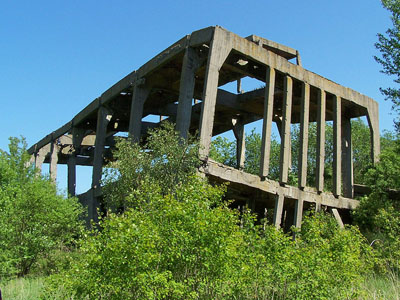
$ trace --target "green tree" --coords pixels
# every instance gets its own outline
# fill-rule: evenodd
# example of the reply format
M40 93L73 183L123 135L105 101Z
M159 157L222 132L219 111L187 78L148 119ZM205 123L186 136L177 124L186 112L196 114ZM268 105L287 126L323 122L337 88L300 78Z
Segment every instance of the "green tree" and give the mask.
M49 294L63 286L65 290L64 298L91 299L217 299L356 299L363 273L370 270L368 250L361 235L355 228L340 229L334 219L325 215L316 215L305 218L304 226L296 240L271 225L264 228L256 224L254 215L246 210L240 213L229 208L229 202L223 201L224 187L212 186L205 179L197 177L191 170L185 169L174 188L163 189L171 184L169 167L165 166L157 170L157 178L153 177L152 170L140 167L132 176L145 179L138 184L137 180L125 181L128 193L121 193L124 202L132 204L121 214L110 214L101 221L100 228L96 228L82 240L80 249L81 257L73 261L70 269L52 277ZM153 146L162 147L166 140L180 144L179 136L169 127L151 133ZM124 155L120 164L116 165L118 178L123 178L123 172L130 171L123 164L131 165L132 155ZM165 164L175 164L172 152L178 150L174 147L165 147L165 151L161 156ZM137 162L136 166L147 166L148 157L141 155L136 158L144 163ZM152 149L147 145L135 154L151 153ZM197 152L186 151L189 160L197 158ZM119 146L117 152L130 153L127 149ZM139 146L126 142L125 146L135 148Z
M118 150L114 152L115 160L107 165L105 172L103 181L104 185L105 199L107 209L125 209L136 205L137 195L144 196L142 192L144 189L150 199L153 193L161 193L162 195L173 194L175 190L179 185L184 184L189 176L195 174L200 163L198 156L198 144L196 140L191 137L187 140L182 139L177 132L174 131L174 125L170 123L164 123L162 127L157 129L151 130L144 148L137 143L133 143L130 139L121 139L116 146Z
M397 114L394 121L396 126L397 132L400 132L399 114L400 110L400 89L397 87L400 82L400 5L400 0L381 0L383 6L390 12L391 16L392 28L387 29L386 34L378 33L378 41L374 46L380 51L381 57L375 56L375 60L382 66L382 73L395 77L394 78L395 87L380 88L381 92L385 96L387 100L391 100L393 105L393 109Z
M0 278L15 275L21 276L27 274L35 262L42 256L61 245L70 243L73 237L79 232L81 223L79 218L83 211L76 198L65 198L57 194L56 186L48 179L42 177L36 169L29 164L30 157L26 151L26 144L24 139L10 138L9 151L0 150Z

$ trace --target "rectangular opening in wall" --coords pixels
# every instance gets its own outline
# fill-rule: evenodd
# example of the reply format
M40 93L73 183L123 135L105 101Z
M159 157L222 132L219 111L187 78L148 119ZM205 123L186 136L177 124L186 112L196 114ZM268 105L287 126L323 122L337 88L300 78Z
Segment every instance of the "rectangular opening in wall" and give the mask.
M365 184L364 177L365 173L372 164L371 151L371 135L367 120L365 116L364 117L351 119L351 139L352 143L353 165L353 169L354 183L359 184Z

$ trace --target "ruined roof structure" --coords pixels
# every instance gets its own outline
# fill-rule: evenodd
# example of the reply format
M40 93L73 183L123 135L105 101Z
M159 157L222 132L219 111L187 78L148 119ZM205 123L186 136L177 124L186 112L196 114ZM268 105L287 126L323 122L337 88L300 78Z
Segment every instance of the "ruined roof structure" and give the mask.
M49 134L29 149L37 167L41 168L42 163L49 163L51 178L56 179L57 164L68 164L68 193L75 196L76 165L93 166L92 187L87 192L78 196L83 204L87 205L89 217L95 220L97 207L102 195L100 184L102 169L115 143L114 137L121 133L129 133L135 141L139 141L149 128L158 127L165 119L176 123L176 129L184 138L189 133L199 132L201 149L199 154L204 163L201 171L213 182L230 182L227 197L246 204L261 215L267 209L274 209L273 223L277 226L300 226L303 209L312 206L329 208L338 220L359 204L354 198L354 190L351 139L351 119L366 115L371 133L371 160L375 162L380 152L379 135L378 104L372 99L303 68L298 50L253 35L243 38L218 26L198 30L182 38L136 70L127 75L91 102L65 125ZM245 144L244 139L244 125L261 119L262 129L261 163L258 176L243 172ZM237 169L220 164L208 158L212 137L233 129L237 142ZM317 162L315 188L306 186L308 138L308 124L315 121L317 125ZM325 128L327 121L333 121L333 173L332 191L324 192ZM271 132L273 121L280 128L281 144L279 182L269 179ZM291 157L291 146L290 125L300 123L300 154L298 158ZM291 159L299 159L298 186L287 185ZM258 80L264 87L245 92L240 87L241 79L246 77ZM237 94L219 88L230 82L237 82ZM161 116L157 122L149 122L143 119L150 115Z

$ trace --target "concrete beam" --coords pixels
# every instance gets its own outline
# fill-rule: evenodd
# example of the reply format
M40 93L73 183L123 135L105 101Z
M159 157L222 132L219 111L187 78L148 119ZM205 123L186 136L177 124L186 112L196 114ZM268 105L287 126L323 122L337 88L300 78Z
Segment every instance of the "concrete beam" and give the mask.
M296 199L302 198L305 202L314 203L319 203L326 206L348 209L355 209L359 204L360 201L340 196L336 198L332 193L318 193L315 188L305 187L304 190L289 185L281 186L278 182L267 179L262 179L258 176L243 172L208 159L206 165L199 170L212 178L216 178L220 182L230 182L246 188L254 189L274 195L281 193L283 194L285 198Z

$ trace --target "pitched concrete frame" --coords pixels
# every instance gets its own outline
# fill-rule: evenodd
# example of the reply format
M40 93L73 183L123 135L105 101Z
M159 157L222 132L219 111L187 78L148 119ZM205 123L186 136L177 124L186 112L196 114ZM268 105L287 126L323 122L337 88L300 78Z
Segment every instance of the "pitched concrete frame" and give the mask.
M280 222L285 198L296 199L295 225L299 225L301 221L301 212L304 201L339 208L353 208L359 203L353 199L353 185L350 117L345 114L342 106L345 101L354 103L366 109L371 133L372 157L375 163L379 154L379 141L378 104L371 99L352 90L339 85L288 61L287 59L264 48L262 44L242 38L218 26L196 31L180 40L155 57L140 68L126 76L93 101L69 122L31 147L28 152L35 155L35 162L38 167L45 161L50 162L55 176L57 141L67 133L72 132L87 121L88 117L97 114L95 150L93 161L86 159L86 163L93 164L93 176L92 189L82 197L88 200L101 194L99 186L107 133L107 125L112 114L107 108L110 101L124 92L132 93L132 100L129 131L134 140L138 141L147 125L143 120L143 106L151 90L151 82L146 82L147 76L175 56L184 53L180 80L178 105L169 104L175 112L177 129L185 139L191 122L192 113L201 107L200 124L200 157L207 161L207 166L203 171L212 176L250 186L273 195L278 199L276 206L276 225ZM232 50L266 67L262 146L261 152L260 177L222 166L208 159L209 149L213 131L215 108L216 104L229 106L236 110L234 102L238 98L218 89L219 71ZM276 73L284 74L285 82L284 113L281 127L282 151L280 182L268 180L270 155L270 144ZM290 117L292 86L293 81L301 82L302 88L300 119L300 127L301 141L299 159L300 170L298 187L287 186L287 176L291 158L290 151ZM310 88L320 90L318 117L318 162L317 191L306 187L308 134L308 128L310 108ZM333 194L324 192L323 188L324 126L327 95L334 100L332 109L334 113L334 168L335 172ZM205 44L209 47L204 81L202 102L192 106L192 102L197 71L203 60L199 58L198 47ZM82 133L82 139L73 142L74 152L68 159L68 189L71 195L75 193L75 167L83 159L75 157L86 133ZM239 169L244 165L244 122L239 118L232 120L233 130L238 141L237 164ZM97 204L92 201L91 215L94 216Z
M335 171L333 197L339 200L341 199L341 173L343 173L345 195L351 199L352 193L346 192L346 187L352 189L353 181L351 152L351 140L350 119L342 122L341 107L341 99L347 99L368 108L368 119L371 132L372 157L375 163L379 152L379 127L377 115L377 103L369 98L321 77L287 61L283 58L268 51L253 43L244 41L238 36L216 26L207 68L207 81L204 87L204 101L202 110L200 143L202 147L200 155L203 159L208 157L209 148L211 137L219 69L231 50L235 50L267 66L266 81L263 130L262 141L260 174L263 179L268 176L269 159L270 133L272 121L274 81L273 83L275 69L284 74L289 74L285 78L285 89L284 110L290 110L290 96L291 90L290 83L293 78L303 82L304 90L301 117L302 122L301 135L306 138L308 134L306 127L308 123L307 114L309 102L309 86L315 86L319 91L317 125L318 129L317 148L317 177L316 187L320 196L315 199L317 206L321 204L326 205L324 189L325 132L326 92L334 95L334 128L335 132L334 147L334 167ZM289 157L290 125L289 113L285 111L284 116L284 123L283 142L281 147L280 180L283 185L287 182L287 174ZM302 166L299 185L300 189L304 189L306 173L306 152L307 144L303 141L300 160ZM294 223L298 225L301 221L300 209L303 205L304 198L310 201L310 194L298 191L296 211ZM277 198L275 209L279 213L282 207L285 193L277 191ZM279 227L281 216L274 217L275 225ZM346 144L344 151L345 158L341 160L342 143ZM213 49L219 49L219 55L212 53ZM213 80L209 85L208 80Z

